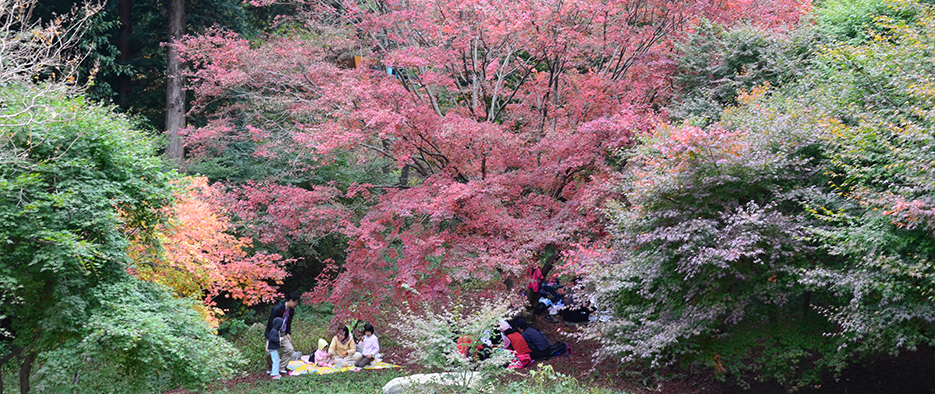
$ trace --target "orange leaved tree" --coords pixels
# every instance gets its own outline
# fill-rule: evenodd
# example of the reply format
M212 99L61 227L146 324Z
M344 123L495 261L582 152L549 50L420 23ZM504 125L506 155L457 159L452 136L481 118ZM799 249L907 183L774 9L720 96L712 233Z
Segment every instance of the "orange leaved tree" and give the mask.
M278 294L277 287L288 274L283 266L292 261L277 254L268 254L261 252L250 252L253 246L252 240L232 235L230 222L218 199L219 193L209 186L205 177L185 177L175 182L175 204L165 208L163 213L170 219L156 226L156 238L145 242L142 238L134 238L130 247L130 253L136 263L130 272L142 279L162 284L170 288L180 297L202 299L204 308L201 312L209 322L216 323L216 317L222 313L216 306L215 297L222 296L235 298L248 305L271 300Z

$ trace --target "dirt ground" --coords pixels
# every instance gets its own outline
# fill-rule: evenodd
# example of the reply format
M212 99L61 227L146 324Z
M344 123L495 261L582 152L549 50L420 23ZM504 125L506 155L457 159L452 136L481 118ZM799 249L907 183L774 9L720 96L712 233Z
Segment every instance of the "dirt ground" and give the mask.
M623 371L614 362L605 362L595 366L590 358L599 345L595 342L570 343L574 354L554 358L543 362L552 365L555 370L564 374L577 377L580 381L599 386L613 388L633 393L692 394L785 394L786 390L776 382L753 382L748 389L732 384L718 382L707 376L687 376L662 382L646 378L652 374L635 371ZM935 392L935 349L924 348L914 352L902 352L898 357L882 356L868 359L845 370L837 381L831 374L826 375L822 383L797 389L794 393L813 394L902 394ZM556 330L573 331L587 327L570 326L560 323L550 323L539 320L537 326L552 340L560 337ZM677 375L679 371L670 371Z

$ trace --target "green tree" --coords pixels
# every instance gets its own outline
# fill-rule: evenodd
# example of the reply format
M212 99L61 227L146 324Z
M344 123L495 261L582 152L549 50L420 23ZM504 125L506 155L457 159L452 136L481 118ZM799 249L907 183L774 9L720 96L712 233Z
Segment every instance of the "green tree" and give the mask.
M805 201L815 222L812 226L815 241L832 257L825 264L804 272L802 282L840 298L840 302L821 308L822 313L838 326L843 343L841 357L880 352L896 353L902 349L914 349L920 344L935 345L935 263L935 138L935 89L932 82L935 78L935 7L924 2L901 1L890 3L884 15L874 19L873 34L867 41L840 44L828 48L821 54L824 72L813 94L814 111L821 114L825 155L824 171L831 181L825 191Z
M778 31L759 28L753 25L738 25L727 27L703 20L697 28L676 44L677 71L672 78L676 92L674 100L669 105L670 116L677 120L692 119L692 122L704 124L718 121L724 108L737 104L737 95L768 82L773 88L793 83L807 74L816 50L823 40L818 30L809 23L789 31Z
M761 376L794 385L820 379L821 370L838 371L868 355L897 352L935 344L935 236L935 66L935 7L916 1L899 1L877 17L867 39L833 43L816 49L806 76L775 90L760 88L737 95L738 105L722 111L719 122L703 128L684 126L664 128L629 156L626 182L627 200L607 210L615 223L615 256L593 266L591 283L617 318L605 327L606 353L659 364L680 361L687 365L712 369L722 377Z
M44 391L62 389L86 391L105 380L115 389L125 387L127 391L199 384L219 374L230 373L237 356L229 344L215 336L191 308L169 296L165 289L138 281L127 273L128 266L126 232L147 232L159 219L156 209L170 202L169 178L149 141L134 129L126 118L112 114L109 108L90 104L80 98L69 98L66 90L13 82L0 89L0 99L4 104L0 117L0 286L0 294L4 298L0 313L10 329L4 341L20 352L21 391L29 392L31 380Z

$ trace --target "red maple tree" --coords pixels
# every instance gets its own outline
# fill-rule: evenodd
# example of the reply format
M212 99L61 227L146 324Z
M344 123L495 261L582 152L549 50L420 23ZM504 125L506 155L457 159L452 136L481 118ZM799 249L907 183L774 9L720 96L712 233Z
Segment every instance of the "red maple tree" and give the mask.
M340 7L314 5L306 24L315 35L271 39L255 47L230 32L214 30L182 42L179 48L190 65L197 110L212 118L207 126L189 131L186 145L198 155L218 155L233 141L252 141L254 158L280 167L276 175L245 184L228 184L236 201L231 207L264 242L283 243L339 230L349 238L347 261L325 270L311 295L314 302L329 301L337 305L338 316L370 317L384 306L447 299L455 283L468 281L475 288L502 290L505 284L571 246L603 238L601 206L613 194L614 154L659 121L654 108L668 96L671 39L703 17L711 19L745 17L729 2L666 0L500 2L472 0L388 1L373 3L346 2ZM348 165L379 161L398 173L398 181L387 185L330 182L307 186L293 179L311 179L318 169L354 157ZM359 68L339 67L340 60L355 54L363 58ZM799 8L789 6L775 20L794 23ZM366 201L365 209L353 209L346 201Z

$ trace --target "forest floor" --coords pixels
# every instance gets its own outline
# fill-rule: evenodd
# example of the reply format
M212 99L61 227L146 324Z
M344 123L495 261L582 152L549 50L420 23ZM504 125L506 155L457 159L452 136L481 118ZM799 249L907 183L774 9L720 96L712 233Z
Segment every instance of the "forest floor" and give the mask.
M786 394L786 389L777 382L750 382L750 388L741 387L735 383L719 382L711 376L690 376L683 371L671 370L656 371L658 375L667 379L653 379L654 373L649 371L622 370L618 364L606 361L594 367L591 357L600 345L596 341L568 342L576 353L566 357L558 357L543 362L551 364L556 371L577 378L588 386L604 387L633 394L653 393L676 394ZM885 356L872 357L849 367L836 380L831 373L825 375L821 383L795 389L794 393L811 394L898 394L935 392L935 349L927 347L911 352L907 351L895 356ZM540 321L539 325L544 333L550 331L554 333L558 328L568 331L574 330L561 323L553 324Z
M709 376L693 376L679 370L643 371L622 368L612 360L594 364L591 358L600 345L594 341L576 341L559 333L585 330L588 326L574 326L561 323L550 323L540 320L537 325L549 339L568 341L573 353L538 362L516 374L505 375L503 385L528 378L530 371L536 370L538 364L551 365L555 372L576 378L581 386L604 389L613 392L636 394L658 393L665 394L783 394L788 392L777 382L750 382L750 388L744 388L734 383L720 382ZM931 393L935 385L935 349L925 348L914 352L903 352L898 357L882 356L868 359L845 370L837 380L828 373L822 383L796 389L794 393L817 394L850 394ZM384 351L385 361L402 365L399 369L339 373L327 375L284 376L280 381L271 381L267 375L261 372L217 383L209 388L208 392L240 393L291 392L316 393L379 393L382 386L394 377L431 371L409 361L404 348L392 347ZM171 393L190 393L186 389Z

